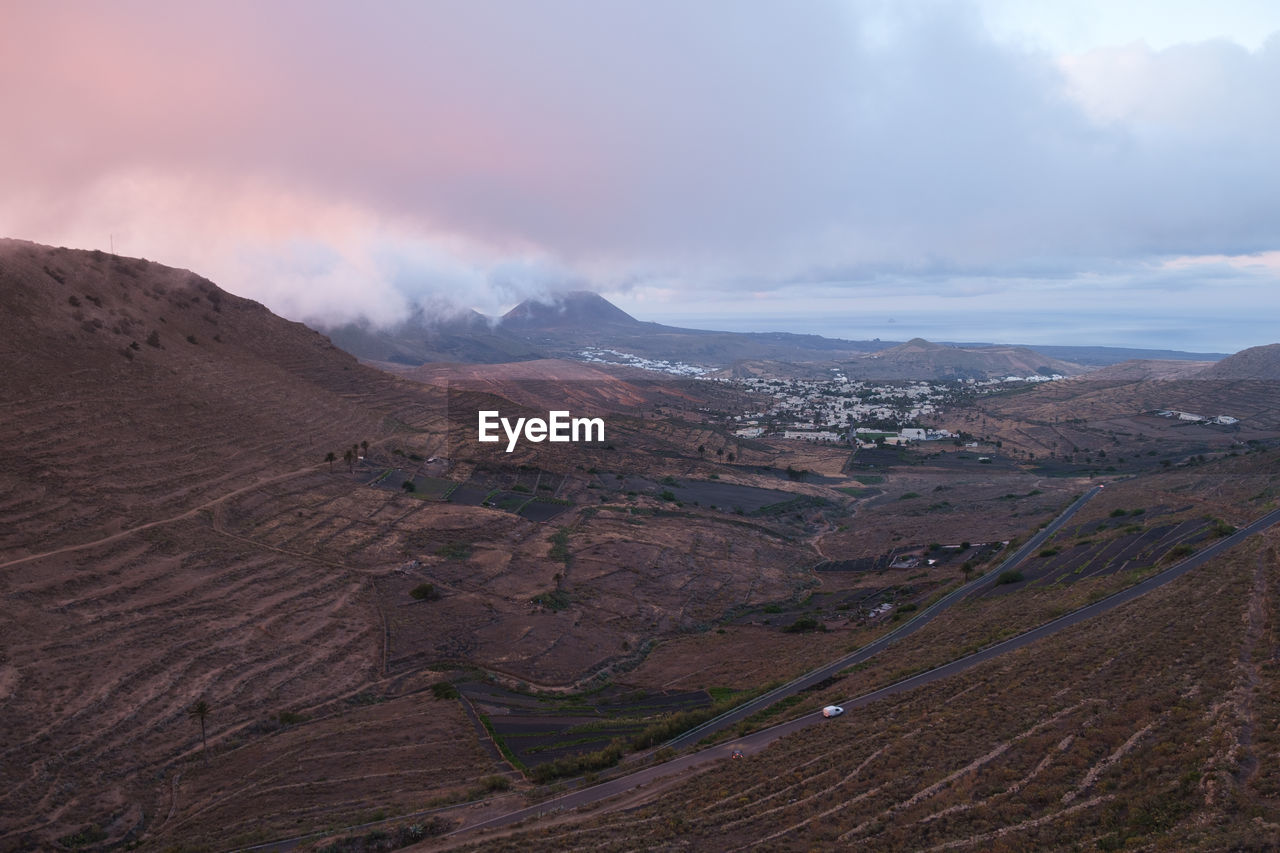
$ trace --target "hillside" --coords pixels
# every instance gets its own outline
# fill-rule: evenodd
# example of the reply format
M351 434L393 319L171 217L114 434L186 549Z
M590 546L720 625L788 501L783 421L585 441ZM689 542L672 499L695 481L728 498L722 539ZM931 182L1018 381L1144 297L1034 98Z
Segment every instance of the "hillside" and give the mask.
M551 302L525 300L502 316L501 324L510 329L554 329L563 328L571 330L589 329L601 326L637 327L643 324L594 292L584 291L572 291Z
M454 316L429 316L420 308L402 322L388 328L378 328L352 323L324 329L335 345L364 360L415 366L430 362L458 362L482 364L504 363L542 358L541 350L506 333L487 317L473 311Z
M964 347L939 344L917 338L841 364L849 376L866 379L982 379L1038 375L1074 375L1083 371L1081 366L1048 357L1028 348L1003 346Z
M768 474L793 463L838 473L841 453L739 446L699 422L699 411L725 392L712 383L637 383L580 363L535 365L537 380L472 373L417 383L362 365L317 333L225 292L194 273L136 259L5 241L0 247L0 433L12 450L0 465L0 687L0 850L59 850L63 838L224 849L235 841L354 821L384 807L407 811L430 799L466 800L487 792L481 781L511 771L458 702L436 697L430 686L444 678L570 686L627 661L663 637L687 633L752 599L788 597L804 582L806 517L738 517L728 507L782 505L821 489ZM541 410L593 401L611 408L608 441L580 449L534 445L486 455L475 450L475 407ZM675 513L658 493L676 475L690 507ZM700 460L701 445L732 453L738 467ZM654 418L654 402L679 409L687 419ZM425 582L439 594L432 602L409 594ZM207 703L206 727L189 715L196 702Z
M311 329L282 320L256 303L230 295L194 273L140 260L4 240L0 245L0 431L9 448L0 465L0 729L6 733L0 772L0 849L56 850L53 840L94 826L90 836L116 841L155 827L164 814L183 815L177 782L201 741L186 712L195 700L208 701L210 738L251 729L284 709L319 706L367 683L379 661L379 633L365 573L317 556L299 542L262 547L254 538L262 531L237 527L281 498L273 490L293 490L304 499L284 503L296 519L334 483L323 456L366 440L376 447L412 430L433 433L439 394L361 365ZM438 717L451 740L465 717ZM457 765L471 767L483 757L467 750Z
M0 469L0 849L28 851L136 844L142 849L221 850L428 809L437 829L533 796L617 739L644 754L648 735L841 656L875 638L1002 553L1000 544L1042 526L1097 477L1116 477L1062 540L1061 554L1028 558L1027 580L959 606L905 644L778 710L819 707L847 688L881 684L1125 586L1167 552L1254 517L1274 501L1277 472L1274 383L1069 380L983 398L945 415L984 442L985 459L950 443L872 450L733 436L728 417L758 405L730 386L572 360L541 359L498 365L363 366L324 337L190 273L146 261L4 240L0 251L0 435L11 449ZM982 842L1000 822L1057 820L1050 804L1116 764L1117 802L1169 793L1180 811L1201 791L1168 790L1174 771L1218 779L1252 805L1270 776L1206 758L1210 734L1272 759L1262 723L1242 706L1240 728L1215 729L1210 712L1245 681L1215 682L1245 642L1272 634L1254 565L1226 563L1215 595L1194 597L1212 644L1185 628L1186 600L1159 600L1152 621L1068 634L1048 648L1055 677L1021 657L970 675L950 693L926 692L845 717L857 730L820 729L734 766L734 788L763 792L744 804L722 791L723 774L684 781L678 802L698 805L580 829L584 844L640 843L779 844L792 825L805 847L827 844L827 830L872 844ZM532 416L558 407L605 414L607 437L579 445L527 442L509 452L474 440L477 409ZM1013 780L1049 760L1030 800L981 781L957 783L973 807L932 816L960 804L916 794L975 762ZM1236 425L1189 424L1150 413L1183 395L1243 419ZM1090 838L1132 826L1093 803L1111 788L1081 798ZM886 796L864 804L853 767L822 766L827 748L865 768ZM1135 662L1119 679L1089 679L1119 647ZM1076 460L1022 458L1032 437ZM1137 737L1139 764L1099 762ZM524 847L571 848L573 837L551 835ZM900 354L926 360L938 347L918 340ZM976 724L969 701L1006 710ZM1165 710L1184 699L1187 705L1176 734ZM662 341L651 325L637 322L634 341ZM758 337L782 352L803 336ZM533 338L559 320L529 315ZM807 788L805 767L825 774Z
M1232 381L1241 380L1260 380L1272 382L1280 381L1280 344L1271 344L1246 349L1224 359L1203 371L1197 377L1203 379Z
M1192 377L1212 366L1213 362L1197 361L1134 359L1088 371L1087 379L1100 382L1184 379Z
M413 387L366 367L306 326L279 319L258 303L233 296L195 274L146 261L0 240L0 337L4 367L0 381L0 430L18 450L0 462L0 491L9 496L0 508L8 523L0 526L0 547L15 557L27 550L83 541L168 513L191 508L210 496L321 461L325 453L380 432L385 419L420 403Z

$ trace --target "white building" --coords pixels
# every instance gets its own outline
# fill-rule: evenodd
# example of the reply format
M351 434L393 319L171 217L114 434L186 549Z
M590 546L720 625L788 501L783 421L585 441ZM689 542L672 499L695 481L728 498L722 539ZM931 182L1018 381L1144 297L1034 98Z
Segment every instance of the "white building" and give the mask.
M784 433L784 438L789 439L796 439L814 442L819 441L829 441L833 442L841 440L841 436L835 432L827 431L812 431L786 430Z

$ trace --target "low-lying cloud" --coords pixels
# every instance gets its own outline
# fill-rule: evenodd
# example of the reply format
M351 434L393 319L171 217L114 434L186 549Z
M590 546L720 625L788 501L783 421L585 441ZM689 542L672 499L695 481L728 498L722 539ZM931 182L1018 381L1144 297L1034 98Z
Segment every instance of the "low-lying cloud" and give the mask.
M1060 57L991 38L976 8L962 4L707 2L582 3L469 1L453 3L36 4L10 11L0 42L0 101L7 127L0 144L0 233L118 251L194 268L288 316L313 322L394 322L417 304L474 306L493 313L527 296L574 288L669 295L777 292L820 281L851 296L902 281L940 295L963 281L998 280L1028 298L1070 282L1105 280L1109 294L1169 277L1160 265L1179 257L1250 255L1280 248L1280 100L1280 37L1251 52L1224 40L1153 50L1137 44ZM1274 267L1241 272L1244 278L1274 282Z

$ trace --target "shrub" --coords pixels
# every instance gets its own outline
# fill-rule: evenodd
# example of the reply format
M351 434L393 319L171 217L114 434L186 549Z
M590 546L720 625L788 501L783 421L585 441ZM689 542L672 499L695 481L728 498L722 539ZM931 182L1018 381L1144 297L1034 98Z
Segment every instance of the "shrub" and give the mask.
M431 583L422 583L411 590L410 595L416 600L423 600L434 601L441 599L441 594L437 588Z
M570 556L568 545L569 543L569 529L566 527L560 527L548 540L552 546L547 554L550 559L559 560L568 563Z
M479 786L487 793L491 793L501 791L508 791L511 787L511 783L510 779L504 776L495 774L485 777L479 781Z
M160 338L157 330L152 330L146 340L147 344L155 348L160 348L161 346Z
M540 594L535 596L532 600L533 603L547 608L554 611L566 609L570 605L572 600L569 594L562 590L557 590Z
M1004 585L1016 583L1025 580L1024 576L1020 571L1014 570L1006 570L999 575L997 579L997 585Z
M600 750L585 754L568 756L534 767L529 773L532 780L538 783L545 783L561 777L571 776L615 766L622 757L624 746L621 741L615 740L608 746Z
M812 617L802 617L783 629L786 633L803 633L817 631L825 631L825 627L816 619Z
M431 687L432 694L435 698L445 700L458 699L460 694L456 687L452 683L445 681L435 683Z

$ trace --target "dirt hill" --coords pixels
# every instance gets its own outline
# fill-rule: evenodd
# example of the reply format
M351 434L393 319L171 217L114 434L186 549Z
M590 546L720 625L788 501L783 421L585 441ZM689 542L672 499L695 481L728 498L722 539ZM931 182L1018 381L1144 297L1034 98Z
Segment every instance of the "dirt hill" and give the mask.
M965 347L932 343L919 337L907 342L854 359L842 365L851 377L870 379L978 379L1057 374L1066 376L1080 373L1083 369L1078 365L1049 357L1024 347L1004 346Z
M588 390L604 405L645 412L610 418L608 441L579 451L537 444L452 466L431 459L449 446L448 402L481 397L506 410L502 384L474 370L475 388L454 395L362 365L318 334L189 272L142 260L0 241L0 436L8 449L0 467L0 850L64 850L88 839L118 846L141 838L145 849L225 849L257 839L364 820L377 809L411 812L434 798L463 799L485 779L508 770L457 702L432 698L440 664L484 667L527 683L566 684L630 656L657 637L689 632L750 597L783 598L795 590L807 553L783 528L805 524L797 515L745 519L726 510L658 516L660 477L685 476L691 501L789 500L771 475L794 459L732 443L693 420L709 398L674 399L692 420L657 420L647 395L584 365L542 364L537 382L507 377L540 410L579 405ZM717 449L731 452L723 483L689 474ZM607 501L649 506L650 524L635 525L630 506L603 513ZM559 547L573 552L573 576L547 538L563 524ZM367 461L345 463L343 451L368 440ZM429 603L409 593L425 581L441 594ZM454 449L474 427L453 418ZM190 716L196 702L207 703L207 720ZM411 495L402 482L417 478L421 492Z
M1190 378L1211 366L1213 362L1168 360L1134 359L1094 370L1084 375L1084 379L1104 382L1117 381L1168 380Z
M1280 344L1270 344L1246 349L1224 359L1200 373L1197 378L1225 380L1260 380L1273 381L1280 380Z
M0 429L13 450L0 465L0 492L8 496L1 505L0 546L9 555L96 538L106 532L198 505L206 497L286 471L320 463L325 453L370 438L400 406L412 407L421 391L361 364L308 327L281 319L256 302L234 296L194 273L140 260L3 239L0 244Z

